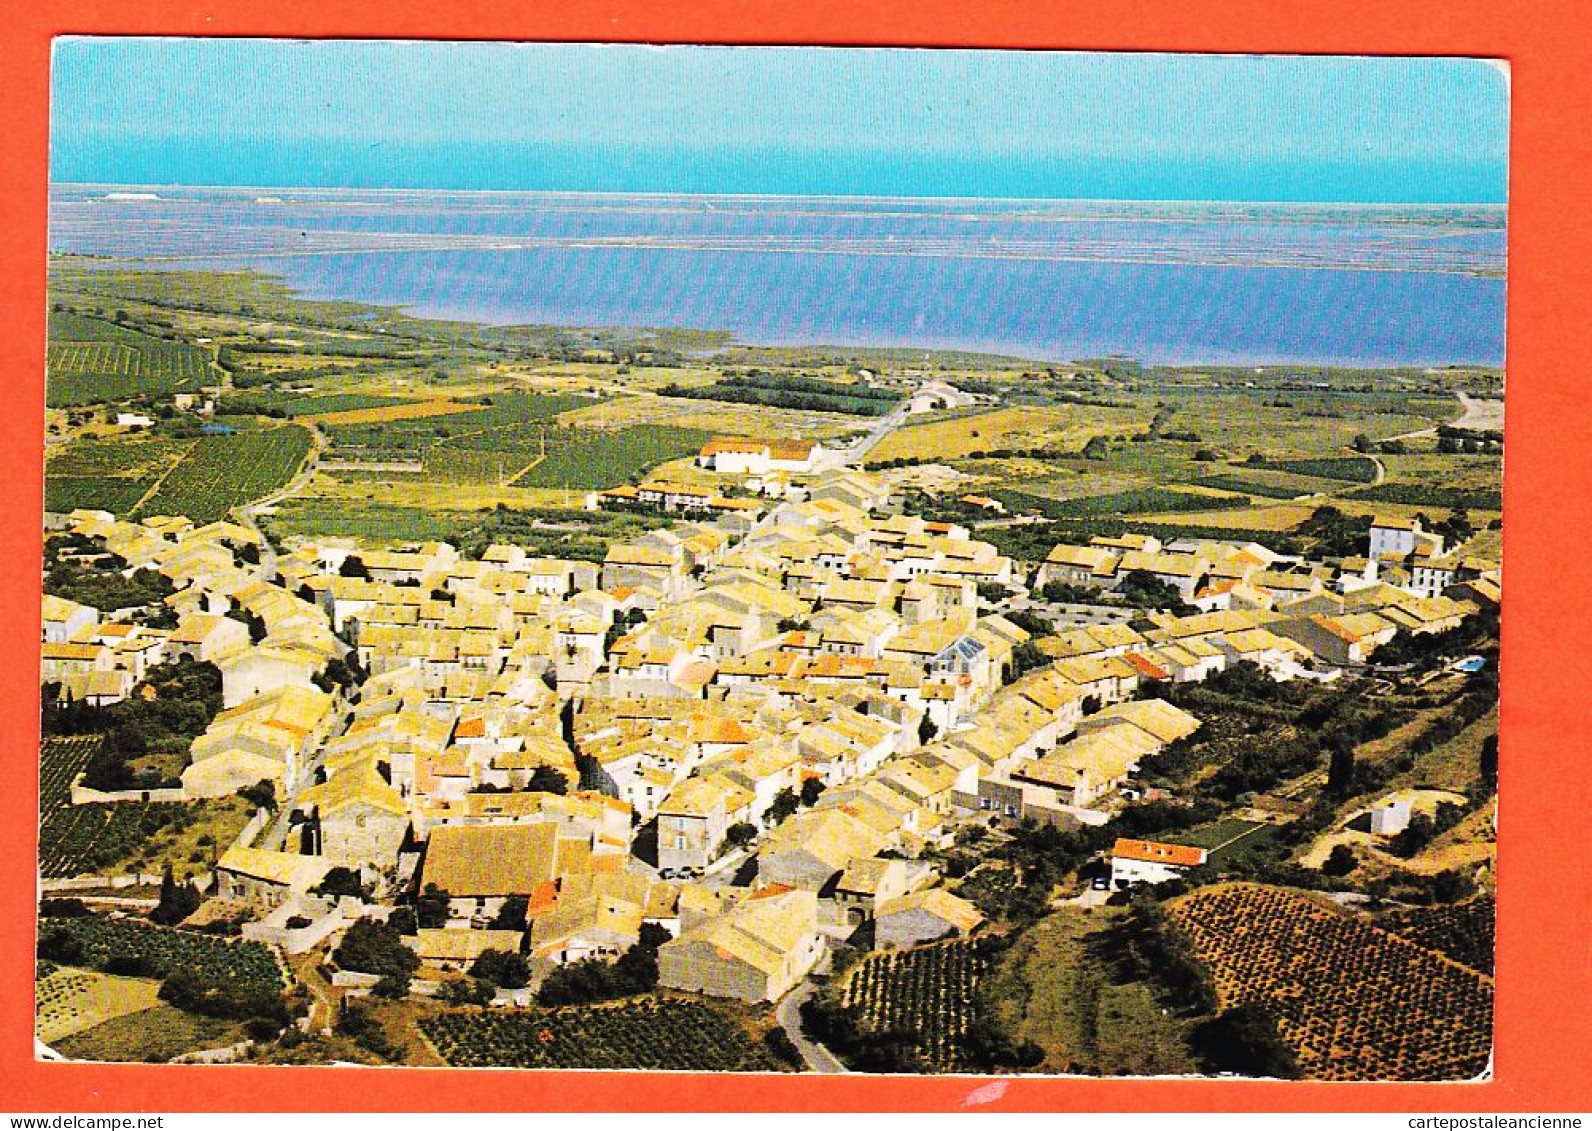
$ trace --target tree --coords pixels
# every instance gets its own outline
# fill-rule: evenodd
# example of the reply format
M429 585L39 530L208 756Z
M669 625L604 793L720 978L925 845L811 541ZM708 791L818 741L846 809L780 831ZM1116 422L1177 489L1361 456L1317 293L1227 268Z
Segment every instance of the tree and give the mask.
M1497 790L1498 756L1498 735L1492 734L1484 738L1480 754L1480 784L1489 796Z
M800 791L800 799L803 807L810 807L815 804L818 798L827 789L825 784L819 777L804 779Z
M475 1005L486 1006L494 996L494 988L491 983L472 977L461 977L443 982L440 992L441 999L447 1004L457 1006Z
M1363 433L1355 435L1352 442L1353 449L1357 452L1363 454L1371 454L1375 449L1375 445L1369 436Z
M400 1000L407 996L410 990L411 978L410 974L389 973L382 976L371 991L374 995L391 1000Z
M320 894L338 897L349 897L363 899L367 893L359 871L342 866L337 866L328 870L316 890Z
M756 826L748 822L741 821L732 825L726 830L725 837L726 844L732 847L742 847L752 842L755 838L758 831Z
M1355 768L1355 751L1353 742L1345 735L1338 735L1331 748L1327 784L1328 795L1339 798L1347 797L1352 790Z
M521 895L513 895L506 898L497 914L490 923L491 929L523 931L527 928L528 897Z
M540 765L534 769L527 783L528 790L534 792L544 792L562 795L567 794L569 786L566 776L560 771L549 765Z
M450 896L435 884L427 884L423 892L416 900L416 919L419 927L427 929L435 929L444 927L449 917Z
M530 967L524 956L513 952L493 949L485 951L477 958L470 971L471 975L504 989L517 989L525 987L530 981Z
M333 956L338 966L343 969L385 976L390 975L401 978L411 977L421 964L418 955L404 943L397 930L390 924L366 917L355 921L348 929Z
M796 812L800 806L800 800L792 789L787 787L780 790L776 795L767 812L768 818L771 824L780 824Z
M338 571L340 576L350 578L357 578L370 581L371 575L368 568L360 557L351 554L344 559Z
M1282 1041L1274 1019L1264 1007L1254 1003L1247 1003L1224 1012L1198 1028L1192 1035L1194 1044L1214 1071L1270 1078L1295 1079L1300 1074L1296 1056Z
M257 809L263 808L274 812L277 808L278 803L276 797L274 783L268 779L263 779L253 785L245 787L239 791L239 796L247 801Z
M163 926L173 926L189 916L199 907L202 897L191 882L179 884L175 881L172 865L168 862L164 867L158 904L149 914L150 921Z
M939 728L927 712L924 713L918 728L918 736L920 744L928 744L939 734Z
M1332 876L1345 876L1353 872L1358 866L1358 861L1353 852L1347 845L1339 844L1332 849L1327 859L1323 864L1321 870L1324 874Z

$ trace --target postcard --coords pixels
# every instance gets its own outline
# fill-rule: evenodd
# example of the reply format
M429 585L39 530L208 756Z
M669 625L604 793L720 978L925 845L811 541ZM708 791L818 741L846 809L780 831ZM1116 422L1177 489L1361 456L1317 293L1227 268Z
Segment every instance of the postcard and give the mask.
M785 1073L873 1073L1480 1082L1492 1073L1509 72L1490 59L168 38L62 37L52 66L35 1051L41 1060Z

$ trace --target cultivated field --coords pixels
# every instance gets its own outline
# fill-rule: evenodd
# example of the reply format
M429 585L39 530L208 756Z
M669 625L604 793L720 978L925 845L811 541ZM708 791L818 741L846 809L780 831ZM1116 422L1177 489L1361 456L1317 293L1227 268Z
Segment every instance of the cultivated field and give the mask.
M1405 908L1381 912L1373 917L1376 925L1482 973L1492 974L1494 962L1496 906L1493 897L1483 896L1462 904Z
M1212 972L1221 1008L1257 1002L1275 1017L1281 1037L1296 1055L1305 1078L1327 1080L1469 1080L1486 1071L1491 1048L1493 980L1426 947L1374 927L1362 919L1303 894L1281 889L1242 884L1199 889L1166 905L1172 921L1190 937L1198 957Z
M158 1004L159 983L149 979L120 977L92 971L63 967L38 980L36 987L36 1036L47 1044L93 1027L111 1019L153 1008Z
M669 1071L778 1071L780 1066L721 1008L700 1001L648 1000L614 1005L491 1012L446 1012L420 1020L421 1029L449 1065L459 1067L646 1069Z
M480 407L469 403L442 398L419 400L399 400L395 398L384 404L371 404L333 409L309 414L295 414L296 419L301 419L306 423L333 426L364 424L380 424L398 421L457 415L473 411ZM372 400L388 398L367 398Z
M70 804L70 782L85 766L100 740L97 736L44 739L40 749L40 797L39 868L42 876L109 875L156 872L168 861L179 878L208 869L216 855L234 840L252 812L248 802L236 797L190 802Z
M225 518L233 508L265 496L290 481L310 451L310 431L298 425L285 425L267 430L203 436L139 506L135 517L149 515L185 515L200 524Z
M80 405L144 394L168 395L175 390L197 388L200 383L217 379L205 352L195 346L154 337L100 318L58 311L51 313L47 357L47 403L52 406Z
M54 950L72 949L81 965L103 968L110 962L138 966L140 974L161 978L179 968L193 975L203 984L228 986L241 991L276 991L285 987L284 974L272 950L261 942L237 940L158 926L141 919L90 916L70 918L41 918L39 928L41 939L47 939Z
M208 1017L182 1011L158 1002L154 1007L109 1019L56 1042L52 1047L69 1059L82 1061L159 1063L190 1052L234 1045L245 1036L244 1026L239 1022Z
M955 458L979 451L1042 448L1076 451L1093 435L1129 430L1146 422L1150 414L1143 409L1061 405L1005 407L973 415L908 424L885 438L869 455L870 464L900 458Z
M958 1040L966 1030L974 1009L976 988L986 965L970 940L957 940L868 956L847 975L842 1001L864 1032L900 1031L919 1037L918 1053L939 1071L955 1071L963 1067Z

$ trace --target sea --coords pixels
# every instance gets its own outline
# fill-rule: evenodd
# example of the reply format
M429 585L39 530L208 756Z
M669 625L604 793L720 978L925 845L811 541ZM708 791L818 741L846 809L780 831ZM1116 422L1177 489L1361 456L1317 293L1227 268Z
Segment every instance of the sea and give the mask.
M719 330L746 344L879 346L976 351L1054 362L1122 354L1150 364L1400 366L1503 365L1505 341L1506 211L1503 206L1404 206L383 191L58 185L50 193L51 251L111 257L145 269L253 270L279 276L301 297L395 306L419 315L489 323Z

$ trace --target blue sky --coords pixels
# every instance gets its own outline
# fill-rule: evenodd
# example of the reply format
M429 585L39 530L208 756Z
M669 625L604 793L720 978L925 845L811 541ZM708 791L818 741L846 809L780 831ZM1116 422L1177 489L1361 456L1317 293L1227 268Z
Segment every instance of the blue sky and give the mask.
M393 42L65 38L54 53L51 176L55 182L272 186L1068 198L1501 203L1506 193L1508 93L1506 77L1485 61L836 49L671 48Z

